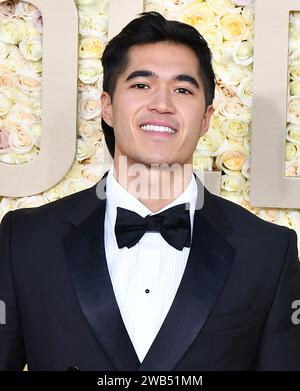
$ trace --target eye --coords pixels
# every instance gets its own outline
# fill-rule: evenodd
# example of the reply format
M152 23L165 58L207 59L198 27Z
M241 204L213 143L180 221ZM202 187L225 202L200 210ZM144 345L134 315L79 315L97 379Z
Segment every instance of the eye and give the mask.
M135 85L131 86L131 88L140 89L149 89L149 86L145 85L147 84L141 83L136 83L138 84L133 84Z
M181 94L188 95L188 94L192 94L192 92L185 88L181 87L177 88L174 90Z

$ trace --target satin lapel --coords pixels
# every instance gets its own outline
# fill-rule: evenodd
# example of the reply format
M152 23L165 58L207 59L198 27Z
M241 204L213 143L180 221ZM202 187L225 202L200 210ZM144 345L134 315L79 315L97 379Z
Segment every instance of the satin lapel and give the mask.
M210 205L211 198L202 210L196 210L194 220L192 243L190 253L184 274L176 295L168 314L155 340L141 365L139 370L173 370L177 364L190 347L203 326L221 291L231 266L235 251L205 218L220 213L218 220L224 218L222 225L223 233L230 231L231 229L221 212L215 202ZM205 193L208 198L212 197L209 193ZM214 208L211 212L208 208Z
M69 231L64 238L65 253L75 290L82 310L89 324L113 368L117 370L136 370L140 364L124 325L114 294L110 278L105 255L104 242L104 233L105 201L98 201L98 206L78 225L72 225Z

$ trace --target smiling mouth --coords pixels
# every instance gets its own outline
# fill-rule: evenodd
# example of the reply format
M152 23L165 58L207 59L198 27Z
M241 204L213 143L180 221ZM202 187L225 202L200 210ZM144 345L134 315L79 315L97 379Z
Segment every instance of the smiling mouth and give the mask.
M176 134L177 132L176 130L167 126L161 126L150 124L145 124L140 126L141 129L146 132L152 132L163 133L172 134Z

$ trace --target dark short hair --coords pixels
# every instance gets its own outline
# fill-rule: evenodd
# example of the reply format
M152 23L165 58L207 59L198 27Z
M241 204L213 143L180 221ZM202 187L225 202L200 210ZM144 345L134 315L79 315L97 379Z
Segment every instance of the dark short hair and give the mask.
M145 12L125 26L120 33L110 40L105 49L102 56L103 72L103 90L113 98L117 78L125 69L128 63L128 50L135 45L140 45L165 41L183 44L191 48L197 56L199 63L199 72L204 86L205 100L206 107L212 103L214 97L215 83L215 77L211 62L211 52L205 40L195 28L187 24L180 22L166 19L160 14L156 12ZM115 141L114 130L102 119L101 121L106 143L111 156L114 157Z

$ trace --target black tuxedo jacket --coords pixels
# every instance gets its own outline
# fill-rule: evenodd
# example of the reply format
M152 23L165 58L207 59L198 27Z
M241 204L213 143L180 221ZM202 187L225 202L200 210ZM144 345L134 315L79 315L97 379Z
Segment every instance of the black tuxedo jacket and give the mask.
M104 222L106 201L97 198L96 186L41 207L14 211L7 214L0 227L0 299L6 303L6 324L0 325L0 370L21 370L27 362L29 370L66 370L73 367L82 370L266 370L300 370L300 326L292 323L292 301L300 299L300 264L297 259L296 238L294 231L262 221L239 206L211 194L205 190L204 208L195 212L192 244L186 268L176 296L160 330L143 362L139 362L122 320L114 294L108 271L104 246Z

